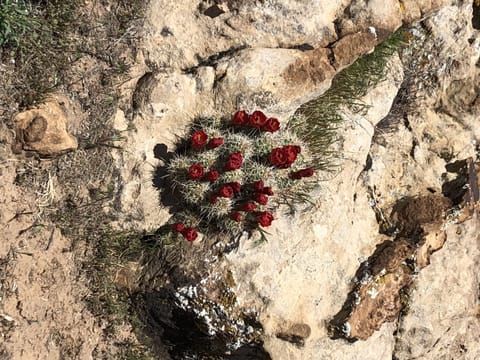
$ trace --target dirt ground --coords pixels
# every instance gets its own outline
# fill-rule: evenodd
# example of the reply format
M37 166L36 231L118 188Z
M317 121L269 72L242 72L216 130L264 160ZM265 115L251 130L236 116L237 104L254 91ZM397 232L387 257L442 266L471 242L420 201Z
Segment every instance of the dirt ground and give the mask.
M115 217L115 197L113 161L110 154L115 141L122 137L110 125L114 109L129 97L129 85L135 82L135 47L144 1L86 1L80 7L71 1L52 1L38 6L32 13L36 20L32 29L40 34L33 47L27 34L19 34L19 43L0 46L0 359L147 359L145 348L139 343L131 325L127 295L116 291L110 276L119 257L109 246L111 240L108 225ZM14 118L19 112L35 107L53 93L60 93L72 102L73 113L67 130L78 139L78 149L74 152L45 157L27 150L15 130ZM127 101L123 105L127 113L129 105Z
M84 278L75 264L81 253L72 250L69 240L64 237L59 229L52 225L35 225L36 207L42 197L53 196L53 193L37 194L25 191L14 184L16 172L14 159L2 167L0 194L1 209L0 218L0 226L3 230L0 251L2 301L0 314L2 327L1 334L3 342L3 357L11 359L51 359L90 358L94 352L102 349L102 326L86 308L83 299L89 292Z

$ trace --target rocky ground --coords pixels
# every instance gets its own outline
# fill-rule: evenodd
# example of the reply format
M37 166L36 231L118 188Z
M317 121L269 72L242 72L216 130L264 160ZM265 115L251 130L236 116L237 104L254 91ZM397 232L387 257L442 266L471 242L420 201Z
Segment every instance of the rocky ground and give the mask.
M132 22L120 34L87 32L87 49L79 55L55 95L24 108L18 99L3 95L0 147L0 222L3 233L0 250L0 356L9 359L115 359L122 358L195 359L480 359L476 333L480 333L480 241L478 226L480 67L479 6L475 1L316 1L296 2L184 1L180 3L151 0L140 23ZM233 251L227 238L160 246L158 229L171 217L160 172L165 160L196 115L227 116L238 109L260 109L284 121L327 94L339 94L343 80L350 85L372 78L365 89L343 98L339 110L344 120L337 132L331 171L318 174L318 188L310 195L314 205L291 215L278 214L266 243L258 245L244 236ZM406 29L391 55L380 54L381 44L403 25ZM87 2L90 15L107 19L116 7ZM122 63L103 56L102 47L110 48ZM3 62L2 71L11 75L11 64ZM94 37L106 42L95 45Z

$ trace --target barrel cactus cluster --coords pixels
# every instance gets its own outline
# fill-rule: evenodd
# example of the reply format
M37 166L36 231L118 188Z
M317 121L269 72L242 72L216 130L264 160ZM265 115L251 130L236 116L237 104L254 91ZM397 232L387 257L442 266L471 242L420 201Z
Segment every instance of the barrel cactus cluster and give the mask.
M269 227L278 215L278 208L283 204L291 205L297 201L303 202L308 200L308 193L313 185L314 168L309 150L298 137L276 118L266 116L262 111L255 111L250 114L243 110L235 112L231 119L201 119L194 124L188 136L183 154L178 154L169 162L167 171L170 185L181 196L180 202L185 210L180 212L172 217L171 230L189 241L196 241L199 232L218 231L236 236L244 231L258 231L264 236L265 228Z

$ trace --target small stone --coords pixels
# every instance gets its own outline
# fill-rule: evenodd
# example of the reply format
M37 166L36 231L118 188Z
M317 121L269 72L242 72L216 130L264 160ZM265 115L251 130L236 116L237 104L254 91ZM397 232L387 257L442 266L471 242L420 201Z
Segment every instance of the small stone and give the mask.
M20 113L16 115L15 120L19 142L23 150L34 151L44 156L53 156L77 149L78 145L76 138L71 135L67 132L67 125L73 122L66 110L64 105L70 101L62 96L57 95L52 97L44 103L35 108Z

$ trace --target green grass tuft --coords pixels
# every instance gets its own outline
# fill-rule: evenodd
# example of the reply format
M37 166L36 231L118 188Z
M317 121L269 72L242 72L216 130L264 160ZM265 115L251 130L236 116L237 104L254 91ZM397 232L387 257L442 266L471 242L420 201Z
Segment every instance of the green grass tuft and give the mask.
M381 44L371 53L360 58L347 68L342 71L333 79L331 87L319 97L300 106L289 121L288 126L301 138L308 143L313 154L316 169L330 171L334 165L335 152L332 148L332 144L338 139L337 130L344 120L342 109L347 108L355 112L365 113L368 109L368 105L361 101L366 94L368 90L385 79L388 69L388 63L390 58L400 47L404 40L404 32L402 28Z
M33 16L33 7L27 2L20 0L17 1L13 0L3 0L0 4L0 47L15 46L19 46L23 38L27 33L34 32L39 26L39 24Z

